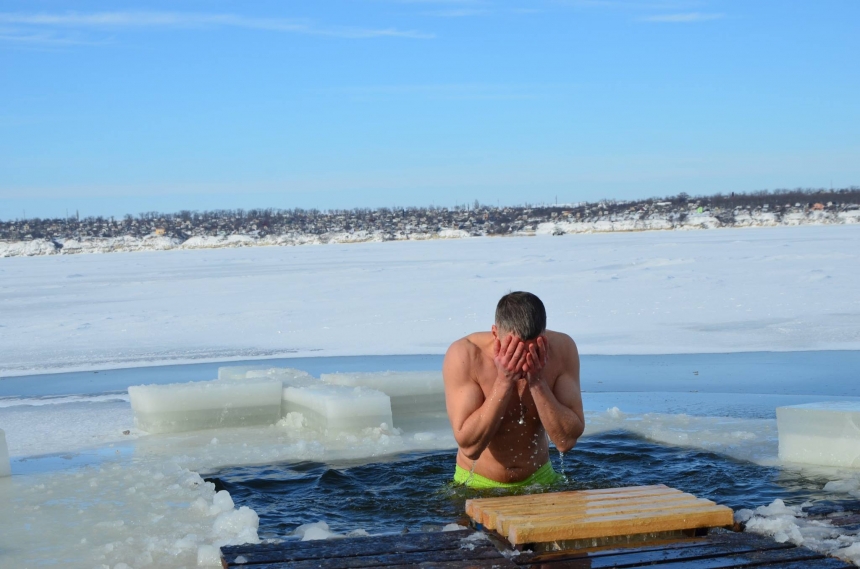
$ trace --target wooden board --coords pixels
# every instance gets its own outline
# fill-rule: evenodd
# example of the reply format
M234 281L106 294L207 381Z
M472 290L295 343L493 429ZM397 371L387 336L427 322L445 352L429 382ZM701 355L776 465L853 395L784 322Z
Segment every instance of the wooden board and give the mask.
M851 564L787 543L778 543L764 536L716 530L707 536L635 547L621 547L593 550L565 551L537 554L526 552L510 552L504 557L488 540L477 537L476 532L465 530L456 532L413 533L304 542L293 540L276 543L223 547L222 551L224 566L229 569L355 569L369 567L384 567L391 569L608 569L616 568L715 569L733 568L766 569L851 569Z
M503 569L515 569L515 564L504 557L485 535L464 528L460 531L406 534L299 542L294 540L275 544L246 545L221 548L224 568L269 569L357 569L368 567L447 567L451 569L462 569L468 567L481 567Z
M565 492L467 500L466 512L476 523L505 537L514 545L635 535L727 526L733 524L733 513L731 509L663 485Z

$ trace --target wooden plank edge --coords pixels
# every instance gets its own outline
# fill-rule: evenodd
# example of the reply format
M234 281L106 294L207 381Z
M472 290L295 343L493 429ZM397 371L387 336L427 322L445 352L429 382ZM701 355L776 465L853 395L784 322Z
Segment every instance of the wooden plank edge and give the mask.
M580 515L591 515L595 512L609 512L620 509L627 509L637 506L645 507L652 505L661 505L665 508L673 507L690 502L715 504L714 502L704 499L698 498L691 494L682 494L666 496L651 496L633 499L617 500L569 504L554 504L549 506L539 505L540 511L534 512L534 507L520 507L502 510L490 510L482 514L482 522L484 526L494 529L498 528L500 519L518 516L544 516L557 514L562 511L570 517Z
M592 519L597 519L606 517L641 513L647 515L654 512L664 511L668 513L679 512L694 509L717 506L714 502L704 499L695 499L695 500L679 502L667 508L665 504L655 504L651 507L644 507L633 505L628 508L609 510L588 511L585 516L567 515L548 515L541 513L532 515L498 516L496 526L503 535L507 533L511 524L521 524L531 522L535 523L548 522L563 522L567 521L571 523L581 522L587 522Z
M560 528L558 523L527 523L520 525L512 525L507 534L508 541L514 545L525 543L558 541L595 538L705 528L730 526L734 518L732 510L723 506L698 510L691 510L687 512L675 512L662 516L610 516Z

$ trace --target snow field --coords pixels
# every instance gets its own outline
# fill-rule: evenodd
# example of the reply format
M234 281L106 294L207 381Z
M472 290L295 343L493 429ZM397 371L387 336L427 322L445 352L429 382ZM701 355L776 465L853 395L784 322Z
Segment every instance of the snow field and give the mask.
M779 434L779 456L782 461L841 467L860 467L860 402L826 402L780 407L776 409Z
M251 248L0 258L0 278L3 284L3 321L0 330L0 377L47 372L259 357L444 353L452 341L476 330L489 330L497 298L512 290L530 290L542 298L548 310L548 327L572 335L583 354L638 354L860 349L860 224L827 226L468 239L295 247Z

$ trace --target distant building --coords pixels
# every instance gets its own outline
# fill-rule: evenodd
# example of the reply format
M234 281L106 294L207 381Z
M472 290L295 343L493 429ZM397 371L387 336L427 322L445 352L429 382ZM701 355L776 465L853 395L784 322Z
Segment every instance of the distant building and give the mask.
M157 227L156 229L155 227L154 234L157 236L164 236L165 234L165 228L161 227Z

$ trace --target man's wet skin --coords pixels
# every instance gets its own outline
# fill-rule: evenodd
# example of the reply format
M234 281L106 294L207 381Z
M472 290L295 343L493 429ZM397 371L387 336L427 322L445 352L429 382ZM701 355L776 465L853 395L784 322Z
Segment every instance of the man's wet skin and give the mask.
M553 392L558 379L570 364L571 348L576 356L576 393L578 402L578 360L572 340L564 334L548 331L537 338L524 341L511 334L496 331L494 326L494 332L475 333L457 342L456 356L465 360L457 371L446 359L446 377L458 372L468 374L470 380L481 389L458 392L446 386L450 415L453 407L452 424L460 446L456 463L462 468L499 482L516 482L526 479L549 461L548 437L539 413L532 390ZM483 412L492 413L493 409L484 404L493 398L500 404L506 399L497 428L493 431L493 425L486 428L493 433L488 440L471 444L473 438L463 434L471 429L481 431L474 424L483 420ZM570 448L581 431L574 433L573 441L555 441L559 448ZM462 420L467 411L459 412L464 406L479 417ZM540 398L547 407L546 396ZM545 411L548 418L552 413Z

